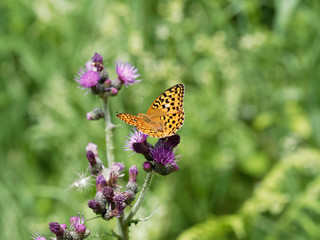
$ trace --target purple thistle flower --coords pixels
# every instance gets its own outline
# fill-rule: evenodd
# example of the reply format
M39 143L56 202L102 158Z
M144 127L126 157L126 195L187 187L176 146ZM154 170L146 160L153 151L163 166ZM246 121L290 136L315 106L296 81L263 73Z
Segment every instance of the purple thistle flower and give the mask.
M50 222L49 225L49 230L57 236L62 236L63 234L64 229L62 229L58 222Z
M176 134L169 137L161 138L160 138L155 145L155 147L162 146L164 146L168 148L168 149L172 149L176 147L180 142L180 136Z
M102 64L103 62L103 57L99 54L97 53L96 52L92 58L93 63L94 62L98 62Z
M124 164L122 163L116 162L118 163L114 163L111 168L111 170L116 172L120 172L124 170Z
M96 175L100 174L103 169L103 165L101 160L100 160L98 156L97 145L93 144L94 143L89 143L86 148L86 156L89 162L89 171L92 175L96 176Z
M78 216L74 216L70 217L70 223L71 227L76 228L77 225L82 224L84 223L84 219L83 214L82 212L82 216L80 219L80 215L78 212Z
M132 165L129 170L129 182L136 182L137 180L138 170L136 166L134 165Z
M126 197L125 203L128 205L132 203L134 201L135 197L135 193L137 192L137 188L136 187L135 191L129 190L127 190L124 192L123 193ZM129 184L131 184L130 182Z
M75 234L75 236L73 235L72 239L83 239L90 235L90 231L85 227L84 223L84 221L83 212L81 218L79 213L78 212L78 216L74 216L70 218L70 228Z
M102 191L102 190L106 185L107 187L107 183L106 180L103 175L99 175L98 177L97 175L96 181L96 185L97 191Z
M126 191L123 193L126 194L128 197L128 199L127 204L128 202L130 203L134 200L135 196L135 192L136 194L138 190L137 180L138 170L136 166L134 165L132 165L129 170L129 180L126 186Z
M98 156L97 145L93 143L89 143L86 148L87 153L88 151L92 151L95 155L97 158Z
M70 220L70 225L73 226L78 222L79 218L80 217L75 216L71 216L73 217L70 217L69 222Z
M94 199L90 200L88 202L88 207L92 209L94 212L98 214L102 214L105 210L105 208L103 207L101 207L100 203Z
M115 195L113 198L115 204L118 209L124 209L125 207L125 201L127 200L127 196L123 193L118 193L120 194Z
M45 236L44 238L40 233L37 233L33 234L31 238L35 240L46 240Z
M148 137L148 135L143 133L140 131L134 128L132 130L126 138L127 138L124 148L125 151L131 151L139 153L143 153L147 151L148 149L147 143L146 141Z
M97 85L100 79L100 73L93 70L86 71L82 68L81 67L78 73L78 76L75 76L75 81L77 81L81 86L85 88L89 88L93 87Z
M86 233L86 228L84 224L80 224L76 226L75 229L75 230L77 233L82 235Z
M176 158L176 157L173 151L162 145L161 146L157 146L157 147L151 150L151 155L154 161L158 163L164 164L165 165L174 163L174 161Z
M113 96L117 95L118 93L118 89L117 89L113 87L112 87L108 89L110 91L110 95Z
M107 200L108 202L112 202L113 201L114 191L110 186L107 186L103 188L102 193Z
M137 69L129 63L125 63L122 61L117 61L115 64L116 71L118 75L119 80L125 84L125 86L131 85L135 83L142 81L140 80L136 80L136 78L140 77L140 74L136 73L138 72L138 69Z
M117 184L118 177L121 177L125 175L121 173L123 171L124 167L125 166L121 163L115 163L110 167L112 168L105 168L102 170L102 174L105 178L108 186L113 187L117 187L116 182Z
M96 164L96 160L95 155L92 151L88 151L86 154L86 156L91 166Z
M66 230L67 229L67 225L65 224L60 224L61 229Z

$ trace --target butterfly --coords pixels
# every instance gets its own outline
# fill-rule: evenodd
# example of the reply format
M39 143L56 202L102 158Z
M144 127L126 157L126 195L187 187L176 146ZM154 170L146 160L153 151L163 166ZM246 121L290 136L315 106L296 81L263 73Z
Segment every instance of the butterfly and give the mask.
M185 114L183 108L183 100L184 96L185 88L183 84L177 84L164 91L161 95L156 98L149 108L146 114L140 113L136 116L132 115L128 113L123 113L117 114L118 118L127 123L136 127L140 131L153 137L158 138L162 138L170 136L175 134L180 128L183 124Z

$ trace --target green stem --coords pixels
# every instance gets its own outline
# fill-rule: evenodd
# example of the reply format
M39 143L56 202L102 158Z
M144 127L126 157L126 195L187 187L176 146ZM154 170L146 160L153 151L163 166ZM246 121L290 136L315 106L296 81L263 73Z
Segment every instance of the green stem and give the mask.
M103 98L102 96L105 125L106 148L106 154L109 168L113 165L114 161L113 148L114 150L113 139L113 132L114 126L112 122L111 121L110 110L108 100L108 96L104 96ZM116 219L118 233L119 237L120 240L128 240L128 225L123 224L123 217Z
M114 126L111 120L109 105L108 100L108 96L106 96L102 98L103 103L103 107L105 124L105 128L106 146L106 154L108 163L108 167L111 167L114 162L114 158L113 151L114 147L113 142L113 132Z
M129 240L129 231L128 227L129 225L124 222L124 214L119 218L117 218L117 227L119 236L119 240Z
M127 217L123 215L116 220L119 240L129 240L129 225L130 221L135 214L141 206L148 191L150 187L154 173L148 173L138 199L130 212ZM108 167L111 167L114 162L114 157L113 152L114 148L113 141L113 132L114 126L111 120L109 105L107 96L102 97L105 123L106 148L106 152L108 164Z
M136 213L142 204L146 195L150 187L154 173L150 172L151 173L148 173L143 186L142 188L139 196L138 199L132 208L132 209L128 215L123 222L126 226L128 226L130 222L130 221Z

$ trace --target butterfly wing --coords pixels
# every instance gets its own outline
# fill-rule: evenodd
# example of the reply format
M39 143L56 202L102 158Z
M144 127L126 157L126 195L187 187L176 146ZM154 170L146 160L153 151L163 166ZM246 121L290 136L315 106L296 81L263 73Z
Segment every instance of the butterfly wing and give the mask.
M152 122L150 123L148 123L141 118L137 116L132 115L127 113L121 113L116 115L118 118L127 123L130 125L134 126L140 131L153 137L157 138L161 137L161 131L153 125L152 126Z
M126 113L117 114L117 117L123 121L135 127L142 132L156 138L161 138L170 136L175 134L183 124L185 114L183 108L183 100L185 89L183 84L178 84L171 87L165 91L159 96L154 101L149 108L146 114L139 114L136 116Z
M161 137L165 137L170 136L176 133L180 128L183 124L185 114L183 108L183 101L185 90L184 84L178 84L171 87L165 91L159 96L154 101L151 105L146 114L152 121L159 123L164 127L163 131L158 133Z

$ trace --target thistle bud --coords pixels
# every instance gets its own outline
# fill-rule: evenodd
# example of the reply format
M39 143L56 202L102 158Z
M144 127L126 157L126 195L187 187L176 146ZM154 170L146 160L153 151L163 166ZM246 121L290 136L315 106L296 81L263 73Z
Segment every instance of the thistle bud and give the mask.
M152 171L154 167L151 162L147 161L146 160L143 164L143 168L145 172L151 172Z

